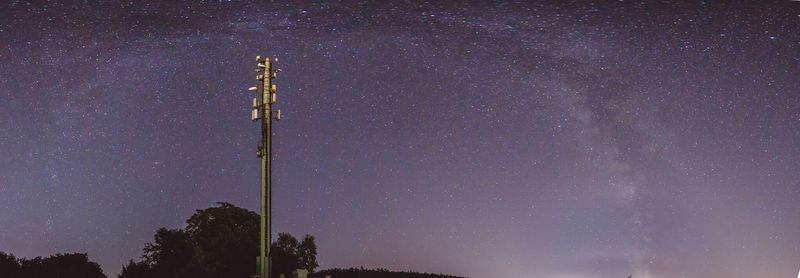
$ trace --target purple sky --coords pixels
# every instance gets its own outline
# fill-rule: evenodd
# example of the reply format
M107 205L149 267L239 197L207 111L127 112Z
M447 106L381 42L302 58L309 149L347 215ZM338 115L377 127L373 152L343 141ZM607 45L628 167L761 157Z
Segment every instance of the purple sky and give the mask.
M800 266L800 3L791 1L719 2L607 1L577 4L398 3L385 2L330 4L214 2L127 4L36 3L0 2L0 250L24 257L46 256L58 252L86 252L113 278L127 260L137 258L158 227L179 228L194 211L224 201L258 211L259 162L255 152L260 128L249 120L251 95L245 90L255 83L255 54L279 56L278 99L284 118L275 128L274 231L316 235L321 268L359 266L447 273L476 277L794 277Z

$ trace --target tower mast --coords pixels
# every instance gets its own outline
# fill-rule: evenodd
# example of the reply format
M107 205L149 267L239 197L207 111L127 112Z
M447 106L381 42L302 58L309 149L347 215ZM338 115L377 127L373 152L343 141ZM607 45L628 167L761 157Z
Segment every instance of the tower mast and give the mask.
M250 87L249 90L260 94L260 100L258 96L253 98L252 117L252 121L256 121L261 120L261 135L259 144L257 150L257 155L260 159L261 163L261 195L260 236L260 247L258 273L258 278L269 278L270 274L271 252L270 254L271 232L271 186L272 120L280 120L280 111L278 110L273 114L273 105L276 101L277 86L272 81L276 78L278 70L273 70L273 65L278 59L263 58L256 56L258 74L256 78L261 83L254 87Z

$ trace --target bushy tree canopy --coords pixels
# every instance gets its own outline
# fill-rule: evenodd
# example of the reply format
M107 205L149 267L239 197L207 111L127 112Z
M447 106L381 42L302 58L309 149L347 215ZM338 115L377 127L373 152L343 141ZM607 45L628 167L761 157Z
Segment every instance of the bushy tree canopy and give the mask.
M187 220L186 229L159 229L154 236L154 241L145 245L143 258L141 262L130 261L124 268L119 278L176 278L189 277L212 278L221 277L248 278L255 273L259 242L259 216L254 212L226 203L219 203L215 207L199 210ZM276 242L272 243L273 274L281 273L290 274L292 270L302 267L312 271L317 267L316 258L317 252L313 237L308 235L300 242L288 234L281 234Z
M10 254L0 252L0 277L7 278L28 278L49 277L72 278L106 278L98 264L89 260L87 254L83 253L58 254L44 258L38 257L31 259L19 259Z
M318 265L316 261L317 250L314 237L306 234L301 243L289 233L280 233L276 241L272 243L271 248L273 260L273 267L272 272L274 277L278 277L282 273L289 277L293 270L298 269L305 269L313 272Z

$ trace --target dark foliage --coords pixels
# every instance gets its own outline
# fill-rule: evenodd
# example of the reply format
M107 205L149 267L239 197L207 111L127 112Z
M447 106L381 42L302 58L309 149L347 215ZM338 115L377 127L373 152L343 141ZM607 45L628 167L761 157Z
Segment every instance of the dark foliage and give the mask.
M386 269L378 268L380 269L366 269L362 268L353 268L343 269L337 268L322 270L311 275L310 278L324 278L329 275L332 278L464 278L462 277L441 274L424 273L414 272L404 272L390 271Z
M10 277L17 277L20 273L21 269L21 265L19 260L15 257L13 255L0 252L0 274L6 275Z
M151 272L153 272L152 268L147 263L143 261L139 262L135 262L131 259L128 264L129 265L123 266L121 274L117 277L124 278L144 278L149 277ZM151 275L154 276L156 275Z
M19 259L10 254L0 252L0 273L2 278L29 278L48 277L71 278L104 278L106 277L97 263L89 261L87 254L83 253L62 254L58 254L45 258L37 257L33 259Z
M292 271L296 269L306 269L313 272L318 265L316 261L317 251L314 236L306 235L301 243L289 233L280 233L277 240L271 244L272 259L273 263L272 273L273 277L278 277L281 273L290 278Z
M309 235L305 235L299 246L298 245L297 253L299 268L309 270L309 272L312 272L319 266L316 260L317 253L317 249L314 236Z
M255 271L255 259L258 255L259 217L256 213L227 203L218 203L219 206L198 211L188 219L186 231L190 240L195 247L194 262L196 266L192 267L195 272L192 277L250 277Z
M141 262L130 261L123 269L120 278L180 278L185 277L214 278L219 277L248 278L255 273L258 253L259 227L259 218L256 213L227 203L219 203L215 207L199 210L187 220L187 228L170 230L162 228L156 232L153 242L145 245L143 258ZM307 235L300 243L289 234L280 234L278 240L272 244L273 273L289 273L298 267L305 267L311 271L316 267L316 247L313 237Z
M144 248L145 265L151 266L151 272L153 276L162 277L168 277L181 276L190 269L188 269L194 252L194 248L188 236L184 231L177 229L171 230L163 228L156 231L154 238L154 242L146 244Z

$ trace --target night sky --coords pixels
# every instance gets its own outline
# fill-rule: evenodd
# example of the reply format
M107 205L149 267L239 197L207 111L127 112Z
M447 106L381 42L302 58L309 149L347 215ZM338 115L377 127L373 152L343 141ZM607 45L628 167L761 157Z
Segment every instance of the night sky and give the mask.
M113 277L129 259L138 258L158 227L179 228L194 211L224 201L259 211L259 162L255 152L261 129L249 119L252 94L245 90L255 84L256 54L279 57L278 105L284 116L274 129L274 231L316 235L321 268L359 266L447 273L476 277L795 277L800 263L800 1L717 2L615 1L569 3L394 2L301 3L183 2L138 4L104 1L100 4L6 1L0 4L0 250L28 258L62 252L86 252Z

